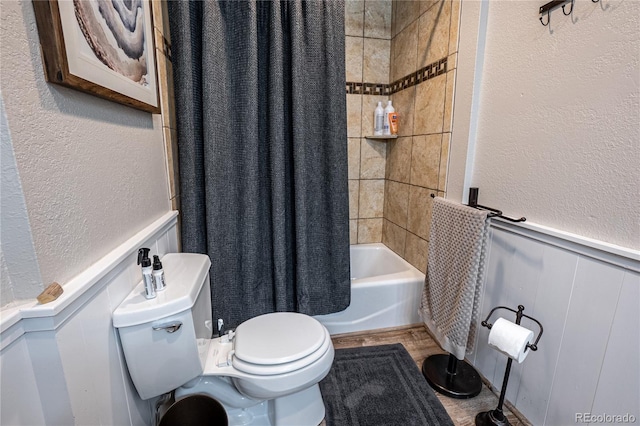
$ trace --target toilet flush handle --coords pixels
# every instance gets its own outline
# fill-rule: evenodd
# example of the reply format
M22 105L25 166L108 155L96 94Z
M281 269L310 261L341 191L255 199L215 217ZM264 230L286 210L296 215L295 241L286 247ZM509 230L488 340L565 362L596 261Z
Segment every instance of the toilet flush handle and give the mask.
M180 321L176 321L174 322L173 322L156 326L152 326L154 331L158 331L163 330L169 333L173 333L179 330L182 326L182 322Z

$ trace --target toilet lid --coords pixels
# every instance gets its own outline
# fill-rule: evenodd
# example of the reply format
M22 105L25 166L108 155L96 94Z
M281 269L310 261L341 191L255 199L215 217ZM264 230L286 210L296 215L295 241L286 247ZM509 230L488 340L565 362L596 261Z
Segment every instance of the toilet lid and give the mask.
M235 357L249 363L261 365L272 365L286 363L298 360L318 350L326 339L324 327L316 320L306 315L287 312L280 312L258 316L244 322L237 327L234 342Z

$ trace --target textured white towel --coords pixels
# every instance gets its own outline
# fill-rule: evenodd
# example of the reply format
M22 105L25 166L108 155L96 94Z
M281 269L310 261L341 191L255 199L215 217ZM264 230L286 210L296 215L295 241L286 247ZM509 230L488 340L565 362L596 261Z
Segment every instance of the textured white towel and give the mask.
M433 203L427 270L420 312L422 318L426 325L434 335L444 350L463 360L465 355L472 352L475 339L477 318L482 287L488 231L488 212L436 197Z

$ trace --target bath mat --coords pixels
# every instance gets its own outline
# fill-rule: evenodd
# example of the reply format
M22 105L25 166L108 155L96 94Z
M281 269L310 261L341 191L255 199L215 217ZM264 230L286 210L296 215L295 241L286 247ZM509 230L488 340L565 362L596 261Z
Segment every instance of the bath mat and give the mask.
M426 381L411 357L401 344L341 349L336 350L333 365L329 373L319 384L326 408L326 426L398 426L453 425L452 421Z

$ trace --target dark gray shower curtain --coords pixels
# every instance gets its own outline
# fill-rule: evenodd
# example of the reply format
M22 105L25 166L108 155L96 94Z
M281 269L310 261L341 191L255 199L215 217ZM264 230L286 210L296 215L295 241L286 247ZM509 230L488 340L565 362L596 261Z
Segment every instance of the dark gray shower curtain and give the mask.
M232 326L259 314L277 311L295 311L313 315L341 311L349 305L350 297L344 34L344 1L296 1L172 1L169 6L178 134L183 251L207 253L212 260L211 277L213 319L222 318Z

